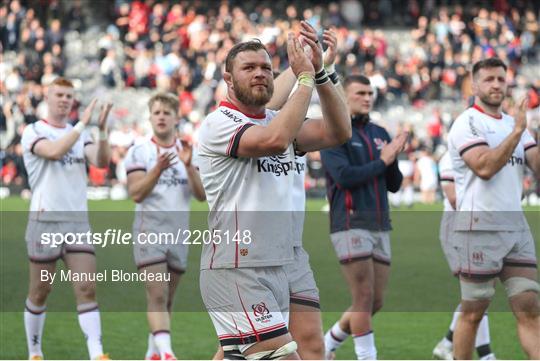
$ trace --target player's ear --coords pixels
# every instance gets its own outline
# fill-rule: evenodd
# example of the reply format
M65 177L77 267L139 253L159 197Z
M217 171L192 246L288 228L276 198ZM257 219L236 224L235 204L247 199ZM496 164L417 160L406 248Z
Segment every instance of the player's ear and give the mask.
M224 72L223 74L223 78L226 83L228 88L233 89L234 89L234 87L232 79L232 74L229 72Z
M472 89L473 95L477 96L478 94L478 87L477 83L473 80L472 85Z

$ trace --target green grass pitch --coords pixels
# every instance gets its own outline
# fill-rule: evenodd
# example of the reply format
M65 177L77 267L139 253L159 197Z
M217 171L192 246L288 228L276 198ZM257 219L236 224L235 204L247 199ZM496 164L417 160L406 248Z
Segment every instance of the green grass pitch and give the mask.
M373 319L379 359L430 359L433 347L446 332L459 296L459 285L450 275L438 241L438 233L442 204L431 206L416 205L410 210L393 210L392 255L392 268L384 310ZM28 280L24 234L28 202L17 198L1 199L0 272L0 359L25 359L27 355L22 313ZM98 299L102 313L103 344L113 359L141 359L145 354L148 331L144 306L144 292L142 284L114 285L98 284ZM199 245L190 248L189 268L178 289L172 324L173 349L180 359L210 359L217 345L214 329L207 314L202 309L198 286ZM351 300L328 236L328 215L320 211L325 201L309 200L304 231L304 245L311 258L311 263L320 290L325 330L333 324ZM86 346L74 311L75 307L71 287L54 289L49 299L42 349L48 359L83 359L87 357ZM523 359L524 355L517 339L515 323L499 284L496 297L491 307L490 324L493 349L499 359ZM128 201L89 201L92 216L102 214L105 218L120 219L130 228L129 211L133 209L133 203ZM97 249L98 269L117 262L130 271L134 270L131 247L113 246ZM538 246L540 231L540 208L527 208L527 216ZM205 208L204 204L193 203L192 227L205 227ZM337 353L337 359L355 359L352 341L348 340Z

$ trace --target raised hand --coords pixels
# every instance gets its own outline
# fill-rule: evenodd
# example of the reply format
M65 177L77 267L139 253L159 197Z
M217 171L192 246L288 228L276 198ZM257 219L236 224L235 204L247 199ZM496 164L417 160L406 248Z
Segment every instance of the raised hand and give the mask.
M99 114L98 122L98 126L100 131L105 131L107 128L107 119L110 111L113 106L113 104L109 102L105 102L101 107L100 116Z
M95 97L86 108L83 113L79 121L86 126L87 125L90 123L92 116L93 111L97 102L97 100Z
M387 166L394 162L397 156L403 149L405 145L408 138L408 132L401 132L389 143L384 145L382 149L381 148L380 158Z
M322 47L318 39L317 31L310 25L305 21L301 21L301 28L300 33L302 36L302 40L305 44L309 46L311 50L311 61L316 72L323 68L323 55Z
M177 155L173 152L166 152L168 153L163 153L159 154L155 167L159 170L160 173L177 163L177 159L176 161Z
M324 30L323 35L323 42L327 47L327 48L323 55L323 62L325 67L329 67L334 64L337 54L337 37L335 31L331 29L327 30Z
M404 148L407 142L409 136L409 132L405 131L403 131L399 133L398 134L393 140L392 143L395 143L396 147L397 154L399 154Z
M182 149L178 152L178 156L181 161L183 162L186 167L188 167L191 165L193 150L192 142L186 137L185 137L181 139Z
M297 77L302 73L308 73L314 76L315 72L313 65L305 53L298 39L294 36L293 32L288 34L287 48L288 58L290 67L293 72Z
M525 95L525 97L523 97L519 103L519 106L517 103L514 109L515 119L514 131L521 133L527 128L527 119L526 114L528 106L528 99Z

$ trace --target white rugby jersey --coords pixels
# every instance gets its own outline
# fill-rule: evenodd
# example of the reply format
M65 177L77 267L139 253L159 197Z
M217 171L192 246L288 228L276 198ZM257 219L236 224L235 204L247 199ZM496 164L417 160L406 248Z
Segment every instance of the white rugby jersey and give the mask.
M23 157L25 166L27 170L29 183L32 191L32 196L30 206L30 219L45 221L87 221L87 175L84 151L85 146L93 142L88 132L83 132L71 149L59 160L48 160L34 154L34 149L37 143L44 139L55 141L73 130L73 126L67 123L65 127L57 127L52 125L45 120L41 120L25 127L22 135Z
M450 182L454 183L454 173L452 167L452 162L449 150L444 154L439 161L439 170L440 182L441 184ZM443 190L444 204L444 212L454 211L446 195Z
M186 167L182 161L176 158L177 163L162 172L156 184L148 196L141 202L136 204L135 212L134 231L139 232L156 232L175 231L179 229L189 229L190 191ZM124 162L127 174L136 171L148 171L156 165L159 154L166 153L178 153L182 148L181 142L177 140L169 146L165 147L158 145L153 138L148 138L134 145L129 149Z
M276 266L292 262L293 256L292 241L293 237L291 211L294 211L292 196L296 177L306 165L296 161L292 144L287 151L280 155L256 158L238 158L237 152L241 136L250 126L257 125L267 126L277 113L271 110L266 110L264 115L245 115L232 104L223 101L217 109L206 117L199 131L199 170L210 208L209 229L232 233L248 231L251 235L249 243L241 242L226 242L225 237L220 244L213 243L203 246L201 269Z
M514 119L510 116L503 113L499 119L485 113L482 109L475 105L462 113L456 120L449 134L449 146L455 178L458 216L459 220L456 225L456 230L516 231L529 228L523 215L521 204L523 175L525 168L525 151L537 143L526 129L519 143L505 166L489 180L483 180L475 174L466 164L462 158L463 154L475 146L486 145L492 148L496 147L512 132L514 125Z

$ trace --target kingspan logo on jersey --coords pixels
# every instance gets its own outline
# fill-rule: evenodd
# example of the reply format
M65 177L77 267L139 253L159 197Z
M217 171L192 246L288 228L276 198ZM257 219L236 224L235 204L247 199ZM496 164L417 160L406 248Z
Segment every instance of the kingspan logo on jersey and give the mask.
M168 187L174 186L187 185L189 181L185 178L181 178L180 172L175 168L167 168L162 174L157 183L157 184L161 185L165 185Z
M512 155L508 160L507 163L511 165L511 166L518 165L523 165L524 163L524 162L523 158Z
M261 158L257 159L258 172L271 173L277 176L285 175L286 176L291 172L295 172L298 174L305 172L305 164L301 162L296 161L296 156L295 161L291 161L288 153L279 155Z
M70 149L67 154L66 154L58 161L60 162L62 166L77 164L83 164L85 163L85 159L80 157L76 157L75 154L72 149Z

